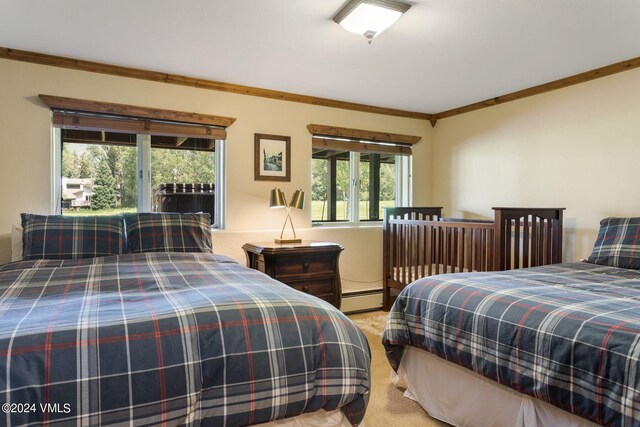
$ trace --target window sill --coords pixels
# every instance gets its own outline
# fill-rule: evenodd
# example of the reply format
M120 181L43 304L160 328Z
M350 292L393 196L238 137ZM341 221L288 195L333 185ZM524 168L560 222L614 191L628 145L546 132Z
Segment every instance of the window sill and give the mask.
M382 228L382 221L362 222L357 223L353 222L323 222L319 223L314 221L311 228L320 228L324 229L333 228Z

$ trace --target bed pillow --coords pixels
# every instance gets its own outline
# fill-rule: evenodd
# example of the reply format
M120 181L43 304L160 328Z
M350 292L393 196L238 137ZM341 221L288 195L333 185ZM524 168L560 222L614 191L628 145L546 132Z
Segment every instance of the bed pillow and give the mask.
M612 217L603 219L600 223L600 229L592 252L587 261L591 263L622 268L636 269L640 269L640 217L626 218L621 218Z
M74 259L105 256L122 254L125 249L125 242L123 217L119 215L103 216L81 216L39 215L22 213L23 241L23 259L27 260L38 259Z
M11 256L11 262L21 261L23 258L22 251L23 253L23 246L22 237L23 231L22 227L16 225L12 225L11 238L11 249L12 247Z
M125 214L128 248L131 253L154 252L212 252L212 244L210 224L210 214L206 213L139 213L135 214Z

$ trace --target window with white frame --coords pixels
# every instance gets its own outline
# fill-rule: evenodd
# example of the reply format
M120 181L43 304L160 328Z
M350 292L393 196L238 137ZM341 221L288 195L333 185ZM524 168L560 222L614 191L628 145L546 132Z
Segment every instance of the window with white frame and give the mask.
M207 126L182 123L70 111L53 110L54 136L54 159L55 163L53 211L65 215L100 214L123 212L197 212L201 211L211 213L213 227L224 228L224 196L225 192L224 167L225 151L224 130Z
M312 219L315 223L330 222L348 222L352 223L376 221L382 221L384 207L410 205L410 193L411 147L405 144L321 135L314 135L312 153Z

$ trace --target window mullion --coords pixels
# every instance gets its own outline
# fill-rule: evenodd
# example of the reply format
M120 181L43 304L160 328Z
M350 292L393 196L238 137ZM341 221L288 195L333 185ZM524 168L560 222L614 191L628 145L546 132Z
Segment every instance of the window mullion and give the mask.
M327 217L328 221L337 221L337 160L336 156L330 156L328 160L328 184L327 188L328 208L328 215Z
M412 155L403 160L405 165L406 170L402 178L406 180L405 191L405 196L404 200L406 206L413 206L413 202L412 181L413 183L412 174Z
M397 207L402 206L406 206L404 202L405 198L405 192L404 194L405 186L403 180L405 166L401 156L395 156L396 168L396 179L395 192L396 196L395 205Z
M138 155L137 160L138 205L138 212L152 212L151 201L151 135L136 135Z
M52 156L53 186L53 190L51 204L51 212L58 215L62 213L62 196L63 198L62 189L62 143L61 128L53 128L53 141Z
M226 199L226 140L216 140L215 145L215 185L214 189L215 195L214 209L215 217L213 223L214 228L224 229L226 225L226 215L225 204L221 202Z
M369 195L369 220L373 220L375 221L379 220L380 192L380 154L369 154L369 190L368 188Z
M359 183L360 182L359 175L360 157L360 153L356 152L350 152L350 187L349 204L350 208L349 217L349 222L358 223L360 214L359 203L360 198Z

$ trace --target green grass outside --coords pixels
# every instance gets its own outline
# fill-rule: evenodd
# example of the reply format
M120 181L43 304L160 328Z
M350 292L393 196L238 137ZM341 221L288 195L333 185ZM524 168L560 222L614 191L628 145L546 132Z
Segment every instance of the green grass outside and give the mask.
M312 201L312 221L316 221L326 219L328 205L321 201ZM338 201L336 208L336 216L337 220L348 220L347 216L348 202L344 202ZM368 214L369 202L365 201L360 201L360 218L365 219ZM395 201L390 200L388 201L380 201L380 218L382 218L382 208L395 206ZM322 219L323 205L324 204L324 217Z
M84 209L73 209L63 210L62 214L66 216L81 216L104 215L115 215L121 213L133 213L137 212L137 208L133 207L134 208L118 208L98 210Z
M138 210L134 207L132 208L117 208L100 210L82 209L75 209L63 210L63 215L70 216L110 215L114 215L120 213L134 213ZM321 219L323 208L323 201L312 201L312 220L316 221ZM348 202L338 202L336 207L338 220L347 220L346 214L348 207ZM368 212L369 204L367 201L361 201L360 204L361 219L363 219ZM382 218L382 207L395 207L395 201L391 200L392 201L380 201L380 215ZM325 219L327 214L326 210L327 206L325 204Z

